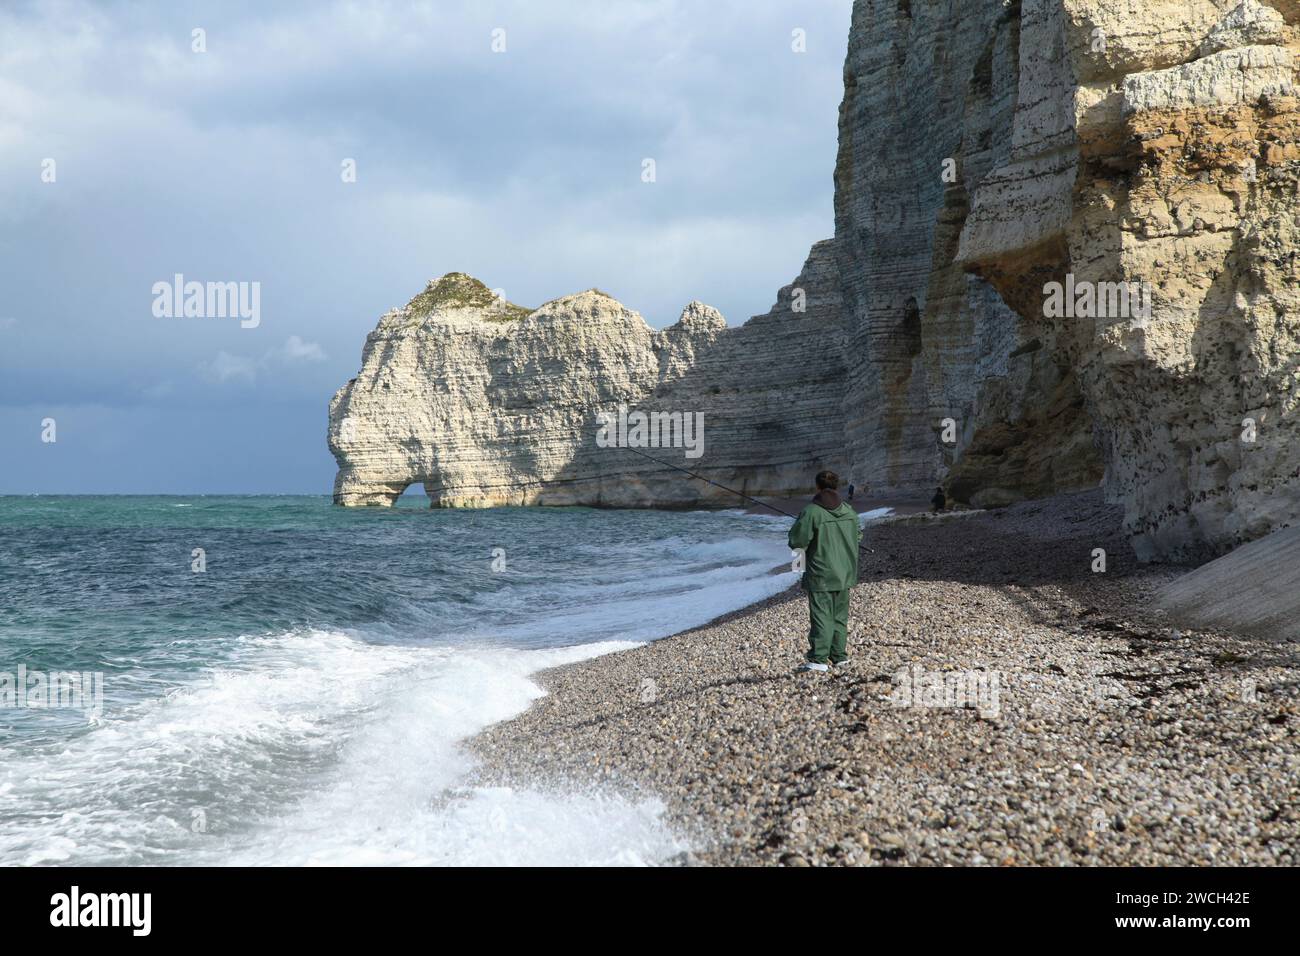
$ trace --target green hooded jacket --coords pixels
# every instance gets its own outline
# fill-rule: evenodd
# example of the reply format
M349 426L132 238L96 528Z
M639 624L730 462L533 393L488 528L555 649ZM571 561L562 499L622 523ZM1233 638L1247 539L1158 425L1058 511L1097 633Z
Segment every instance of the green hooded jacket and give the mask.
M805 507L789 532L788 543L792 550L805 550L805 572L802 579L802 588L812 592L845 590L857 583L859 547L862 535L856 510L841 501L837 491L823 488L814 498L812 503Z

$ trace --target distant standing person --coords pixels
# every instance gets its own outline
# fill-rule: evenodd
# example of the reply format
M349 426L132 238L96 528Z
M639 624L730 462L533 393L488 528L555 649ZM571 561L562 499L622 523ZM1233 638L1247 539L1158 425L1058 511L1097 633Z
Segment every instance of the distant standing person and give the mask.
M932 502L934 512L941 512L945 510L946 502L946 497L942 487L937 488L934 496Z
M848 484L848 499L851 503L854 499L855 493L855 487L853 483Z
M810 624L808 654L800 670L826 672L830 666L843 664L847 659L847 628L850 588L857 582L859 545L862 536L856 511L841 499L838 492L839 478L833 471L822 471L814 477L818 490L811 503L804 508L788 535L789 548L804 551L805 568L801 586L808 593Z

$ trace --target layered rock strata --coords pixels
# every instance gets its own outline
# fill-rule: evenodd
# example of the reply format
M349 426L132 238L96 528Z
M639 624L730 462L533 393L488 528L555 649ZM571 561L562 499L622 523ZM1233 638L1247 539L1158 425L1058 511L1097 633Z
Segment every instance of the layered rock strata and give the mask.
M1297 5L1152 1L1136 4L1024 2L1020 20L1022 55L1021 98L1012 127L1011 153L976 186L957 256L963 266L986 279L1021 318L1023 333L1050 344L1050 356L1075 377L1105 466L1107 494L1126 507L1126 522L1140 556L1199 560L1283 526L1300 514L1300 446L1295 415L1300 337L1296 270L1300 122L1294 85ZM1041 279L1100 289L1145 286L1151 299L1149 315L1116 314L1113 308L1068 318L1044 316Z
M480 285L462 302L447 291L470 280L445 277L370 334L360 376L339 392L331 411L331 443L339 462L336 501L383 504L412 482L423 482L436 504L558 503L685 505L735 500L620 450L615 457L594 443L596 411L619 405L705 414L706 453L678 463L754 494L803 492L811 465L830 465L876 493L916 492L942 482L957 501L990 506L1104 483L1143 558L1203 559L1286 525L1300 515L1298 236L1300 229L1300 111L1295 88L1300 2L1239 0L857 0L853 10L835 175L835 237L815 247L802 274L768 314L732 330L709 308L692 303L678 324L657 333L626 307L591 291L529 311L494 302Z
M659 331L607 294L594 289L547 303L532 311L496 300L480 281L457 273L440 277L405 307L387 313L366 340L360 375L337 392L330 409L330 446L340 465L333 498L343 505L389 505L411 484L421 483L435 506L556 505L668 506L744 506L738 497L658 462L674 465L750 495L782 496L806 492L810 461L844 469L838 401L843 379L838 290L827 243L816 246L796 283L782 290L772 311L733 329L717 310L696 301L687 305L676 323ZM636 433L637 412L659 426ZM618 419L632 420L619 440Z

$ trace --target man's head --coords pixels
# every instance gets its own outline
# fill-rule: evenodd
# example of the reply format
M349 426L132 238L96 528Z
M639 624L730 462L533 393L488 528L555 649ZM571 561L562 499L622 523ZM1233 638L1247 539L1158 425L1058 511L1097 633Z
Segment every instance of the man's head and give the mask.
M837 474L832 471L826 470L817 474L815 478L816 485L819 490L837 490L840 484L840 480Z

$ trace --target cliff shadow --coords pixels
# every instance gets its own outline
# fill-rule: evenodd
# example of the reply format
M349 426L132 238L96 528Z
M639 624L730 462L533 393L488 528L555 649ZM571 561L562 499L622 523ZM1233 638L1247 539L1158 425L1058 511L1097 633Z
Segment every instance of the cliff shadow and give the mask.
M993 510L932 517L922 516L867 525L864 538L859 583L902 579L987 587L1001 591L1028 611L1032 619L1045 625L1059 625L1063 615L1073 616L1072 601L1098 621L1129 603L1133 588L1162 582L1187 569L1181 566L1142 564L1121 527L1122 507L1105 504L1100 489L1028 501ZM1116 601L1106 602L1106 589L1114 586ZM1095 570L1103 556L1105 571ZM958 590L953 600L962 600Z

